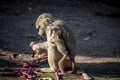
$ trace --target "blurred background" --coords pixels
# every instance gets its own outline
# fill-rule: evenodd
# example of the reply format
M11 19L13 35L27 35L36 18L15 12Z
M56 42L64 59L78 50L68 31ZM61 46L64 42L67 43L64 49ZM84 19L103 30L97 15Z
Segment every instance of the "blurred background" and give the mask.
M43 13L51 13L62 19L66 21L69 25L68 27L73 31L77 44L77 51L76 62L81 66L89 73L94 76L97 76L96 80L116 80L120 79L120 68L119 70L120 62L120 11L119 0L1 0L0 3L0 48L1 50L12 51L16 52L27 53L31 52L31 48L29 47L29 43L32 41L42 41L37 34L37 30L35 28L35 22L38 16ZM102 79L99 76L106 77Z

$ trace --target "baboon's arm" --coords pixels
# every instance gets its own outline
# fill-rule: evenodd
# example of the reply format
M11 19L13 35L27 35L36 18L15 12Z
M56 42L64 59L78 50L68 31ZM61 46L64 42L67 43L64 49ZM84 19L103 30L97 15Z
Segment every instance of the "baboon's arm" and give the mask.
M31 46L33 50L46 49L48 48L48 42L37 42L39 43L35 42L31 42L30 45Z

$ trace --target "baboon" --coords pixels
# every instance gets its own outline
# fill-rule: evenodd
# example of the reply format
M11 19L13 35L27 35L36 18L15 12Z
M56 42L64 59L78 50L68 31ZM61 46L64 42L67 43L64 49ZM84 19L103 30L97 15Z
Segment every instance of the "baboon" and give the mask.
M73 57L69 51L64 41L62 34L63 34L63 30L60 30L59 27L55 26L51 25L53 26L48 26L48 28L46 30L47 39L50 40L42 43L35 43L33 42L29 45L31 46L33 50L43 49L47 49L48 51L48 62L50 66L52 72L58 72L60 68L61 73L62 71L62 76L65 72L64 71L65 68L64 67L70 68L70 66L73 72L74 70L75 63Z
M40 35L42 37L47 37L47 41L51 41L50 40L51 35L49 34L47 34L47 29L49 28L53 29L52 28L54 29L56 27L60 29L57 31L62 30L63 34L62 33L63 37L64 41L65 41L66 45L70 51L71 52L71 56L72 54L74 58L76 54L76 44L75 40L74 35L70 29L69 30L67 23L66 25L65 21L62 20L53 16L53 15L48 13L44 13L40 15L37 19L35 24L37 29L39 29L38 35Z
M33 50L42 49L47 49L48 53L48 61L50 68L46 68L42 69L43 71L48 72L56 72L57 72L57 74L60 69L61 73L59 73L65 75L65 72L66 64L68 69L68 65L74 73L75 69L75 66L76 68L75 61L76 49L76 45L74 35L70 29L69 29L67 24L63 20L59 19L56 16L55 18L52 14L46 13L44 13L40 15L37 19L35 24L37 29L39 29L38 34L39 35L42 37L46 37L47 39L48 40L42 43L41 42L37 43L33 43L33 42L29 45L31 46ZM88 79L90 77L88 76L84 76Z

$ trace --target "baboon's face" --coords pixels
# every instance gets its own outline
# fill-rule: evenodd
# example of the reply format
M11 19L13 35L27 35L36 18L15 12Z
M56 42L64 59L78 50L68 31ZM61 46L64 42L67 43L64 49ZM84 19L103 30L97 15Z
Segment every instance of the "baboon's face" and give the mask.
M45 18L43 19L42 19L39 25L39 26L38 30L39 28L38 35L40 35L42 37L46 37L46 28L53 22L51 18Z
M39 36L43 38L47 37L46 36L46 29L53 21L53 15L48 13L44 13L40 15L37 20L35 24L37 29L39 30L38 33Z

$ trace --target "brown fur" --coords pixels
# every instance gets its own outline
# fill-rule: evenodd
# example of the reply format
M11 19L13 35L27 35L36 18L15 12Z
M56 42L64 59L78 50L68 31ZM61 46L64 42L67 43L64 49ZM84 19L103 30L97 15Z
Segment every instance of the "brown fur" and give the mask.
M69 63L67 64L71 65L71 67L74 71L75 69L75 61L76 49L76 45L74 36L72 32L68 27L69 26L65 23L66 22L62 20L55 17L52 14L44 13L40 15L36 21L36 23L35 24L37 29L39 29L38 35L43 36L47 38L47 41L42 43L40 43L32 44L32 49L47 49L48 51L48 61L50 68L44 68L40 69L43 70L45 72L57 72L59 68L64 74L65 64ZM60 47L61 46L63 47Z

